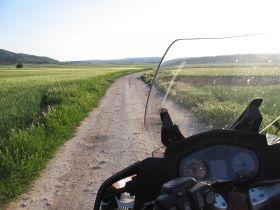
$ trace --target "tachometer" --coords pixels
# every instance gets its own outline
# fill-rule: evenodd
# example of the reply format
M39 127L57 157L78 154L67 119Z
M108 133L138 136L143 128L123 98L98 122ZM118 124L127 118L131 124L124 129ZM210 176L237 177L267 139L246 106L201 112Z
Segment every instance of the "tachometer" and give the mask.
M201 159L195 158L190 158L188 159L184 159L181 161L179 171L180 171L180 175L186 177L192 177L196 179L197 180L202 180L207 178L208 174L208 170L207 166Z
M248 173L252 174L256 174L258 169L258 164L257 159L253 156L255 155L245 152L239 152L234 155L231 162L231 166L232 170L234 173L235 174L239 173L241 171L248 171Z

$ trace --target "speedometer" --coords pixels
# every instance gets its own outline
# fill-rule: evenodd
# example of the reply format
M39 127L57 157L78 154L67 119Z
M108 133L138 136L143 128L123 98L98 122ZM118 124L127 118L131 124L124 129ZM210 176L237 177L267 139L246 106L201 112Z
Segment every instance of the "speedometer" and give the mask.
M254 155L247 152L239 152L234 155L231 162L231 166L232 170L234 173L235 174L239 173L241 171L248 171L248 173L251 173L256 174L258 169L258 165L256 157Z
M188 159L183 159L180 164L180 175L184 177L192 177L196 179L197 180L201 180L206 179L208 175L208 171L207 166L201 159L195 158L190 158Z

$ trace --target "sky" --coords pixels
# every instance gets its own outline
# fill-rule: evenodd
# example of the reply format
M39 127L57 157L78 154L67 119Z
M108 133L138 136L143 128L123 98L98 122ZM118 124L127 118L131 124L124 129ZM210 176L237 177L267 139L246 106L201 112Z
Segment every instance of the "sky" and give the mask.
M180 38L203 37L216 37L278 31L280 18L280 2L268 0L237 0L233 1L225 0L98 0L0 0L0 48L11 51L50 57L62 61L96 59L113 59L135 57L162 56L169 44L174 40Z

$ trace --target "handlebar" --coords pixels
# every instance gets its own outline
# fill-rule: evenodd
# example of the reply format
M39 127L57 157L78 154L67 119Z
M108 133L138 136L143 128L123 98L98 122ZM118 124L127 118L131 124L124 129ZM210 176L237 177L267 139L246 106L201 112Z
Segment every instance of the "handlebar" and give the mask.
M191 178L185 177L175 179L164 184L162 188L162 194L153 202L154 210L158 210L173 209L185 209L192 210L219 210L238 209L238 207L233 207L231 203L227 203L227 202L222 195L218 193L214 193L213 189L210 184L202 182L197 182ZM250 188L247 195L243 194L249 199L245 199L247 204L245 209L259 210L269 208L271 204L280 199L280 182L267 186L262 186Z
M202 182L196 182L195 179L188 177L181 177L170 181L166 183L162 187L162 194L158 196L156 200L153 202L154 210L168 210L172 209L189 210L195 209L204 210L210 210L215 200L215 194L210 184Z

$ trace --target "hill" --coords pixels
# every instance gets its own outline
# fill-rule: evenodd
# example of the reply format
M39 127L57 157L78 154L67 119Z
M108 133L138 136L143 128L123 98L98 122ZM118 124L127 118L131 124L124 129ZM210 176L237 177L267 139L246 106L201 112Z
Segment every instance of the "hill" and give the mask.
M64 63L73 64L146 64L159 63L161 58L159 57L143 57L139 58L128 58L120 59L102 60L94 60L76 61L70 61Z
M45 57L32 55L20 53L16 53L9 51L1 49L0 50L0 64L9 64L24 63L31 64L56 64L60 62L58 61L48 57Z
M230 64L255 64L253 63L260 64L268 64L272 63L280 64L280 54L236 54L234 55L209 56L201 57L187 57L169 60L164 63L164 65L175 65L180 64L185 61L187 65L188 64L192 65L203 64L207 65L209 64L213 65ZM69 61L64 63L71 64L144 64L159 63L162 57L143 57L141 58L126 58L122 59L104 60L95 60L73 61Z
M275 64L279 64L280 62L280 54L236 54L234 55L228 55L214 56L198 57L194 58L190 57L174 59L166 61L164 65L177 65L182 63L183 62L187 62L185 63L189 65L204 64L218 64L216 65L225 64L271 64L269 63Z

